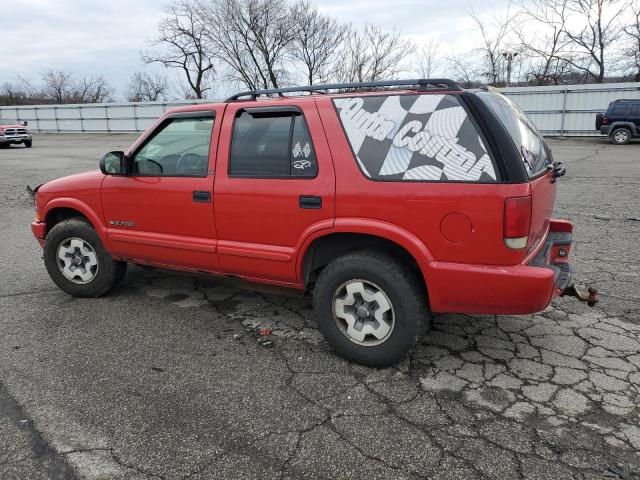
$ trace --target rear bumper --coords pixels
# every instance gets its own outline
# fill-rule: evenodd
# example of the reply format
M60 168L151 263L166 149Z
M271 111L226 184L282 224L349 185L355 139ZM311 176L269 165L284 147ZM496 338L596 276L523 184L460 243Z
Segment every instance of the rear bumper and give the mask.
M570 283L571 277L571 269L568 259L571 243L571 223L559 220L552 220L549 233L543 246L528 264L509 266L475 265L445 262L425 262L421 265L428 286L430 306L433 311L445 313L509 314L530 314L544 310L555 296L559 296Z

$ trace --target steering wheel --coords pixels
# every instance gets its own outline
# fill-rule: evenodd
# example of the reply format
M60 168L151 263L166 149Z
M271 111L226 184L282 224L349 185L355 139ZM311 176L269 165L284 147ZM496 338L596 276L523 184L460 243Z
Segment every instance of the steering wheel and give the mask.
M190 175L195 175L201 173L204 159L204 157L198 154L194 153L184 153L180 158L177 163L176 170L180 173Z

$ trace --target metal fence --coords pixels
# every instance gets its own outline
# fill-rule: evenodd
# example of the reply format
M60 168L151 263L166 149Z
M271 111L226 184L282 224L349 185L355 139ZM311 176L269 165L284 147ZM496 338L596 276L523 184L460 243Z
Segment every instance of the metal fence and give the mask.
M611 83L609 84L572 85L538 87L522 87L501 89L501 92L508 96L523 109L538 127L543 134L551 136L586 136L599 134L595 129L595 114L601 112L605 112L610 102L620 98L640 99L640 83Z
M614 83L616 84L551 86L545 87L517 87L501 89L531 117L543 134L553 136L574 136L595 135L595 113L604 112L611 101L620 98L640 98L640 83ZM83 104L70 105L0 106L0 119L11 119L28 122L31 131L46 133L100 132L104 133L137 132L145 130L159 116L168 109L178 106L207 102L203 101L175 101L169 102Z

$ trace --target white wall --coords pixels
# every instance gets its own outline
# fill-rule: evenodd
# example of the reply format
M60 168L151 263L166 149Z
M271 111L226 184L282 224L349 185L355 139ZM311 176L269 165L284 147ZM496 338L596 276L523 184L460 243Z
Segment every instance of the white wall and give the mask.
M640 83L613 83L596 85L572 85L537 87L516 87L499 90L510 97L531 117L543 134L553 136L578 136L599 134L595 130L595 113L604 112L611 101L620 98L640 98ZM0 118L26 120L33 131L38 132L126 132L143 131L159 116L166 110L174 107L196 103L207 103L205 101L118 103L71 105L55 105L0 107Z

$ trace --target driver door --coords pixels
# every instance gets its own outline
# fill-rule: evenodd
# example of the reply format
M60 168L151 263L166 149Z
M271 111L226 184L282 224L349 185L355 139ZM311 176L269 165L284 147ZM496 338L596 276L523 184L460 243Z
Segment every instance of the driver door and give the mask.
M102 183L101 193L103 213L112 254L123 259L162 266L212 271L219 271L216 249L217 238L212 199L219 122L215 116L223 117L221 112L209 111L183 112L167 116L129 152L130 166L128 175L108 175Z

